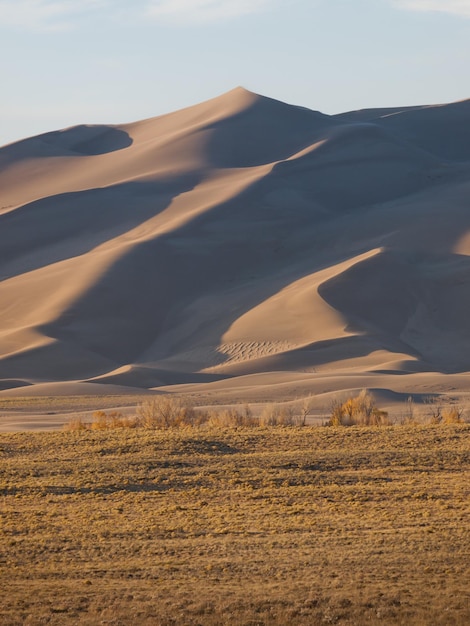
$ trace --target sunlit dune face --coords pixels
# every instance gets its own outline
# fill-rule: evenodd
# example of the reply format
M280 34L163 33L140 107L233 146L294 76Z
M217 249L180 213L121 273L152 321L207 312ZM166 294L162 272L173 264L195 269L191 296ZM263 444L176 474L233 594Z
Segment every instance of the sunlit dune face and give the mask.
M470 256L470 229L460 238L454 249L454 253L463 255Z

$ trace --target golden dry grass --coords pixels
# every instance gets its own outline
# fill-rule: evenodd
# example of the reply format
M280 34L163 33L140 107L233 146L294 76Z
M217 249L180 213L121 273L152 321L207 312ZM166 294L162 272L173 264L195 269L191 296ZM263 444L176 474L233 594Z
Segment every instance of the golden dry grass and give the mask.
M262 625L369 624L462 625L470 623L469 583L470 543L470 427L466 425L414 425L380 428L298 428L161 431L130 429L0 435L1 568L2 594L0 617L1 626L48 624L177 625Z

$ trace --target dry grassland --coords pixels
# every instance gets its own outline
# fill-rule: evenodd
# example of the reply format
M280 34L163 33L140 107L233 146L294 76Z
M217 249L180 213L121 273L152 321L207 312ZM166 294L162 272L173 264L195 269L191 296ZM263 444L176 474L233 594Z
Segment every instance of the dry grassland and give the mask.
M0 435L1 585L0 622L3 626L48 624L57 625L263 625L368 624L459 625L470 624L469 581L470 545L470 426L464 424L365 428L295 428L158 431L130 429Z

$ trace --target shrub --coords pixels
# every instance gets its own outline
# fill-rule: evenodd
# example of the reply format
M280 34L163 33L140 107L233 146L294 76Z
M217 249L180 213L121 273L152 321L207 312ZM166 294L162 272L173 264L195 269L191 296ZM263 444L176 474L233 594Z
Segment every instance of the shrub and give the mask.
M93 412L93 420L90 426L91 430L99 430L123 428L135 428L137 425L135 417L128 417L117 411L112 411L108 413L102 410Z
M333 400L331 407L329 426L350 426L354 425L365 426L380 426L389 425L388 413L379 409L376 405L374 399L366 390L362 390L356 397L351 397L342 402L337 399Z
M462 407L458 406L454 406L443 410L442 415L441 423L446 424L452 424L463 423L464 419L463 418L463 411Z
M442 399L438 396L435 397L431 396L424 400L425 404L429 407L430 419L431 423L436 424L441 423L442 419L442 410L443 412Z
M167 429L191 426L198 426L208 419L205 413L195 411L194 407L189 404L184 402L178 397L161 395L140 404L137 409L137 424L145 428L154 429Z
M429 398L425 401L431 407L430 416L432 424L449 424L464 423L464 411L462 407L458 405L449 406L444 408L441 398Z
M331 404L330 411L330 420L328 424L329 425L336 427L344 425L346 421L345 416L345 412L343 407L343 403L338 399L334 399Z
M104 411L100 410L94 412L90 422L85 421L81 418L74 419L64 426L65 429L70 431L93 430L104 430L120 428L133 428L137 427L137 421L135 417L124 416L121 412L114 411L107 413Z
M91 424L86 422L81 418L71 419L67 424L63 425L65 430L74 431L79 431L89 429Z
M292 407L288 407L275 404L267 404L264 408L259 418L259 425L263 427L282 426L293 426L299 423L299 420L296 418Z
M312 410L313 406L313 397L310 393L310 395L304 398L301 403L300 408L299 424L305 427L307 418L310 414Z
M210 426L234 428L243 427L253 427L259 425L259 421L253 417L250 407L246 405L242 413L233 408L210 412L207 417L207 424Z

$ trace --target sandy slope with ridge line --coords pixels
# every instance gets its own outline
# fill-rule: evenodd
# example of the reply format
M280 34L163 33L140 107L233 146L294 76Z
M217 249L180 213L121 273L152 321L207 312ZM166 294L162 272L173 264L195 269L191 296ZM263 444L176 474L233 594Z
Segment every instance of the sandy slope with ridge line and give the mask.
M121 126L83 126L49 133L0 148L0 390L0 397L62 394L79 395L178 390L234 400L291 400L295 393L321 395L325 379L332 391L341 391L352 377L356 388L390 389L391 395L439 389L465 395L470 365L470 101L438 106L354 112L333 116L278 102L238 88L211 101L161 117Z

